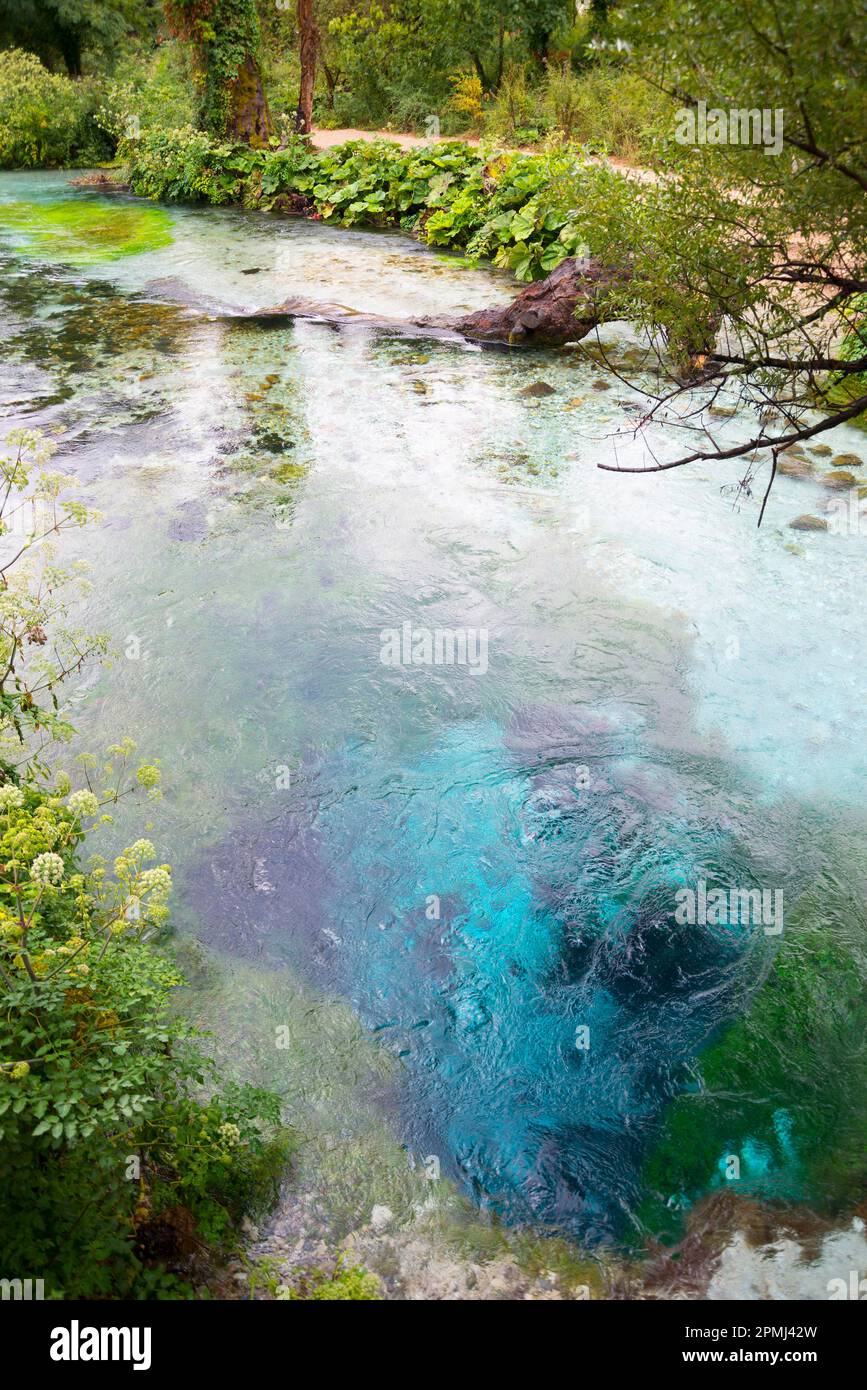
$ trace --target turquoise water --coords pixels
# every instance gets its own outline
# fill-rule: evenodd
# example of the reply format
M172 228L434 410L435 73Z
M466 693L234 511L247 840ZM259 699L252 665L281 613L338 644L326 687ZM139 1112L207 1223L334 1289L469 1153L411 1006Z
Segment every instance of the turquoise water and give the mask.
M0 276L5 349L0 388L5 420L59 431L61 458L105 521L77 542L95 567L89 622L110 631L117 658L70 691L70 710L91 745L133 732L146 752L164 759L168 792L153 835L177 869L177 924L222 955L293 973L351 1003L371 1037L400 1060L399 1081L370 1103L410 1152L435 1156L484 1209L603 1241L643 1236L644 1168L670 1101L691 1089L702 1053L748 1006L780 943L753 926L677 926L675 891L693 883L777 889L793 904L823 875L861 897L864 877L864 535L793 533L787 521L828 505L821 480L778 479L759 533L756 498L735 499L737 464L618 479L595 463L642 456L634 428L644 399L575 351L510 353L399 339L352 326L246 324L223 315L300 294L395 318L472 309L511 293L501 276L465 270L402 238L213 210L175 210L172 246L76 268L7 248ZM485 633L485 663L384 665L382 634L404 628ZM71 195L62 175L0 175L0 200L39 202ZM767 1153L750 1139L743 1145L744 1169L767 1180ZM840 428L831 443L867 459L865 435ZM797 1142L781 1117L782 1160L798 1173ZM607 334L615 353L636 349L625 327ZM752 423L738 417L717 427L733 439ZM554 394L525 394L542 379Z

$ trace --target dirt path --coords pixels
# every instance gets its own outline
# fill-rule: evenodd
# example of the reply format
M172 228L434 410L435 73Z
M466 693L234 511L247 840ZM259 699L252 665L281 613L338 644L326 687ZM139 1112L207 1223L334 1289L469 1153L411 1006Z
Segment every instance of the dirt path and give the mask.
M398 133L385 130L370 131L353 128L321 129L313 131L311 142L315 148L324 149L339 145L351 140L363 140L369 142L380 139L388 140L397 144L406 149L419 147L433 143L429 138L408 133ZM441 141L461 142L476 146L481 143L478 138L470 136L443 136Z
M416 148L434 143L453 142L464 143L474 147L492 143L470 135L443 136L436 142L426 137L408 133L383 130L365 130L354 128L316 129L310 138L313 147L322 150L339 145L351 140L360 140L370 142L381 139L393 142L405 149ZM595 164L606 163L630 175L652 178L652 173L616 156L610 156L605 160L593 155L589 162ZM539 155L539 150L529 146L509 146L507 151Z

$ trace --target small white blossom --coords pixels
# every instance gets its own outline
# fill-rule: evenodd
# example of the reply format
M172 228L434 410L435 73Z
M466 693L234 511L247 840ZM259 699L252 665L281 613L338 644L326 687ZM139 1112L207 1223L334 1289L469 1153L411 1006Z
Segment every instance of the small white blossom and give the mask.
M22 791L16 786L9 784L0 786L0 811L6 811L23 804L24 798Z

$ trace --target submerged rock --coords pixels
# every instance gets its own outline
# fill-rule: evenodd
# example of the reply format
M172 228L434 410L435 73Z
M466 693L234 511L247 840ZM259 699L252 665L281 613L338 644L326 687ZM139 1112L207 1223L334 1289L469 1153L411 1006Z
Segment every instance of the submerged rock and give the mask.
M537 398L544 398L556 394L555 389L547 383L540 380L524 388L520 394L523 396Z
M809 478L813 471L813 467L805 457L798 455L783 455L777 461L777 471L784 476L789 476L799 478Z
M800 531L828 531L828 521L811 514L804 514L797 517L789 523L790 529L794 529Z
M684 1239L638 1273L638 1282L632 1293L646 1297L668 1299L673 1297L718 1300L784 1300L804 1298L818 1300L851 1298L849 1270L864 1269L867 1252L863 1219L856 1212L835 1221L816 1215L803 1206L772 1207L743 1197L728 1189L700 1200L689 1212Z
M823 482L826 487L835 490L846 490L857 486L858 480L852 473L847 470L841 469L836 469L825 475Z

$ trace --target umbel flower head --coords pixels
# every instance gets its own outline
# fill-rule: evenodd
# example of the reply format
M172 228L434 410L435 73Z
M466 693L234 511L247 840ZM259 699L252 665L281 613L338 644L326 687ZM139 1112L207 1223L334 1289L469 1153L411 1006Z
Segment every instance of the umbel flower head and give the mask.
M40 854L33 860L30 871L31 879L44 886L56 886L62 881L64 870L64 864L60 855L53 852L45 852Z
M7 811L15 807L22 806L24 799L23 792L17 786L10 784L6 784L0 787L0 811Z
M99 811L99 801L94 793L84 788L71 793L66 804L76 817L95 816Z

